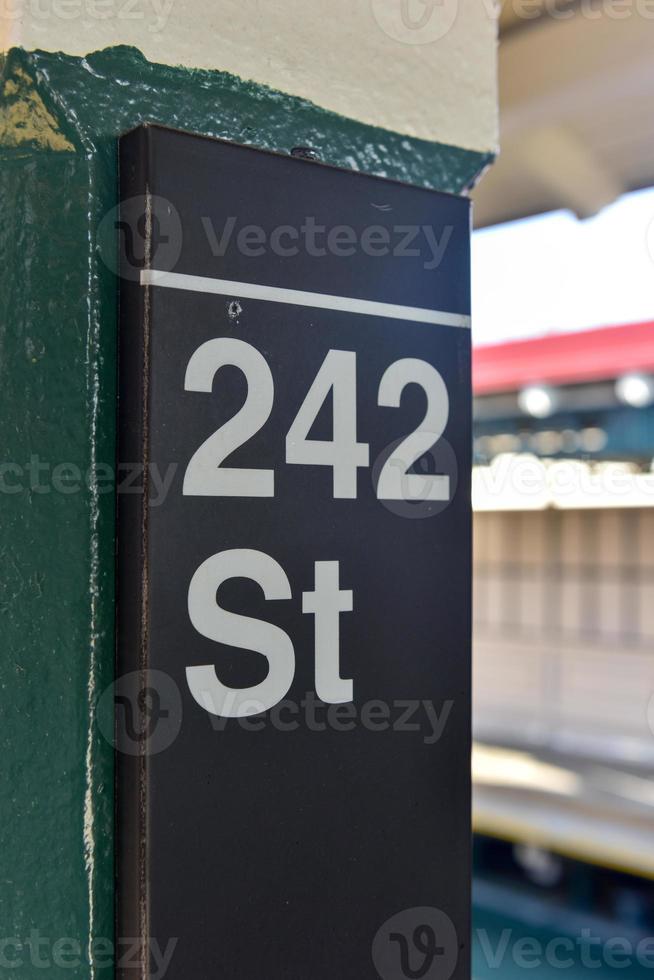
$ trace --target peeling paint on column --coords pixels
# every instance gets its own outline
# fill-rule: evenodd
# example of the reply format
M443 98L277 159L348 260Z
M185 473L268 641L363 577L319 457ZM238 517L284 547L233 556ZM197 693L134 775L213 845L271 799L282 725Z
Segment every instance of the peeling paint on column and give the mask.
M46 108L42 98L36 90L32 80L25 70L17 64L12 75L4 81L0 111L0 145L8 147L14 146L33 145L39 148L57 151L74 151L73 145L58 131L56 119Z

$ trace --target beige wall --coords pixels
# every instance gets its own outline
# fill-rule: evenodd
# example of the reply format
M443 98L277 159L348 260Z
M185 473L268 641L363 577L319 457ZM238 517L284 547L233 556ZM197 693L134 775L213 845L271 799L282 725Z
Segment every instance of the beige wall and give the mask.
M626 758L654 760L654 509L599 510L475 514L475 622L474 675L475 725L478 737L528 743Z
M150 0L0 0L0 39L5 49L13 45L81 55L112 45L127 44L137 47L152 61L195 67L221 69L307 99L357 120L412 136L486 152L497 146L496 29L493 0L442 0L430 11L421 0L408 0L408 11L418 25L426 13L424 27L408 29L402 21L403 0Z

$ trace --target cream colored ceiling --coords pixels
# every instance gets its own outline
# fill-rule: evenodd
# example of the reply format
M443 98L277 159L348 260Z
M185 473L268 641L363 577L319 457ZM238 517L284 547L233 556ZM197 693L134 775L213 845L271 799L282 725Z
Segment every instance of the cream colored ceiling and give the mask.
M500 50L501 156L474 193L477 227L557 208L569 208L582 217L593 214L626 190L654 184L654 4L649 4L652 19L641 14L649 5L635 0L612 7L612 0L570 3L559 0L555 8L567 16L556 19L546 13L530 21L519 16L520 9L537 10L533 0L506 0L503 7ZM609 15L621 8L622 20Z

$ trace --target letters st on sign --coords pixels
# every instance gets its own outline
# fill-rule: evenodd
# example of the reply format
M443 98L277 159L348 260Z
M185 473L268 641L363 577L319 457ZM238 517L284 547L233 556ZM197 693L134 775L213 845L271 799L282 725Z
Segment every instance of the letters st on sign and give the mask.
M139 472L137 486L119 493L118 550L118 936L135 938L142 971L155 969L157 950L172 950L166 976L342 978L469 976L470 375L468 202L459 198L159 127L141 127L121 140L121 213L111 221L121 240L120 391L120 474Z

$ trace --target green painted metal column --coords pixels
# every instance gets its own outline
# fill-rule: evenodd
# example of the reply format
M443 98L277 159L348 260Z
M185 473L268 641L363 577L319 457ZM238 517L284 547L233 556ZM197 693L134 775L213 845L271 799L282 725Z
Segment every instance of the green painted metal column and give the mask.
M313 147L322 161L457 193L465 192L492 157L492 152L421 139L345 117L301 98L215 70L175 67L152 63L134 47L114 46L86 56L17 48L8 49L0 65L0 278L0 618L3 655L0 662L0 740L5 778L0 796L0 977L109 977L113 971L113 749L103 735L111 718L98 725L97 701L114 677L114 547L117 295L114 251L101 240L97 228L117 201L117 137L145 120L286 152L299 145Z

